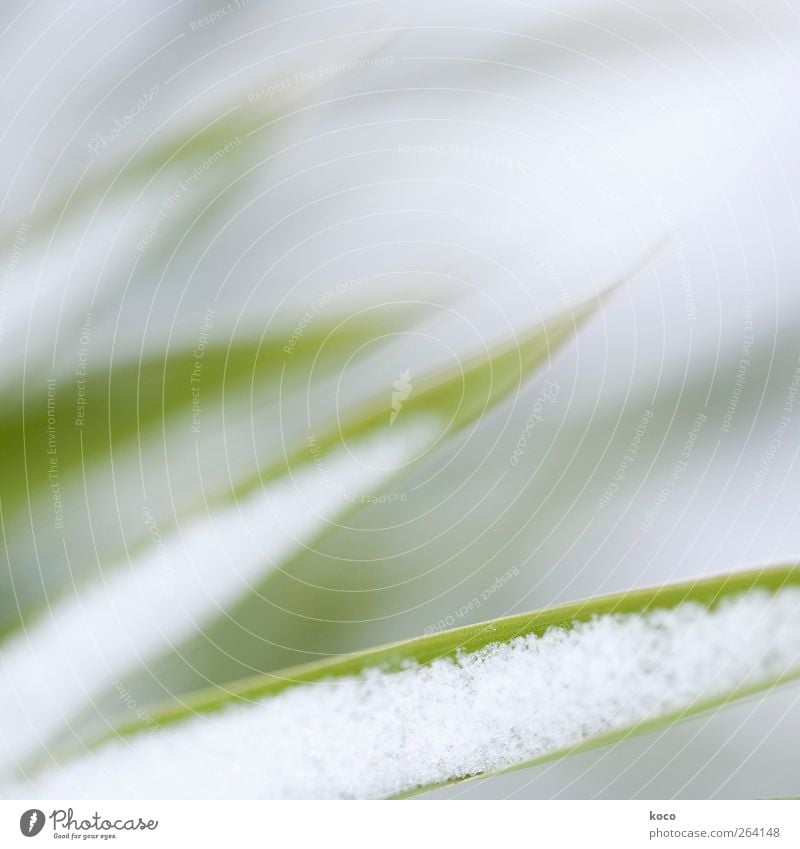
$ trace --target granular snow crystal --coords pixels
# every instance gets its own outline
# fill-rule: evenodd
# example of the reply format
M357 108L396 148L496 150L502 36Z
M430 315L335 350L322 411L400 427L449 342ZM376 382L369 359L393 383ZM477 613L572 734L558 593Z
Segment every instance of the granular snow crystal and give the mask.
M47 798L344 798L385 797L423 786L515 765L630 725L796 671L800 663L800 588L789 587L772 595L757 590L728 599L712 610L693 602L644 614L606 615L567 629L552 627L540 636L523 636L470 653L391 673L375 669L353 676L294 686L262 701L235 704L219 712L196 716L156 733L143 733L115 741L15 788L19 795Z

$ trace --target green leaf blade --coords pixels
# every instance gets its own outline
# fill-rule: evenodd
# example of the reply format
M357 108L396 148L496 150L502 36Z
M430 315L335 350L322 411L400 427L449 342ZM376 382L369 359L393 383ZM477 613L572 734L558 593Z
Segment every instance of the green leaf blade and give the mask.
M451 783L534 765L657 729L800 677L800 568L795 565L739 573L599 598L466 627L333 660L299 667L202 694L117 730L120 740L99 740L95 757L107 765L119 756L122 769L130 745L146 763L154 751L167 758L173 744L177 753L203 748L205 739L235 746L237 723L264 737L254 783L287 795L411 795ZM527 671L535 670L537 663L577 664L570 671L574 697L560 680L555 709L566 699L578 739L547 744L549 696L525 691L525 681L503 678L522 657ZM676 692L628 709L625 681L618 679L616 670L637 659L641 644L628 642L628 626L652 639ZM283 747L295 752L283 729L279 743L270 743L270 727L258 731L261 716L283 717L301 738L293 742L303 750L306 733L327 751L328 761L311 745L307 769L342 758L342 773L315 784L301 769L294 784L280 773ZM671 678L682 659L704 656L700 646L680 644L685 632L690 640L699 635L711 643L704 657L722 660L724 691L704 666L687 683ZM519 739L506 697L523 710L519 728L545 728L537 750L525 757L516 755L529 747ZM343 720L333 719L334 727L350 728L355 737L345 745L314 736L315 722L326 730L332 704L345 713ZM428 746L441 736L459 751L472 752L468 758L426 760ZM573 711L606 687L622 689L583 719ZM647 650L642 685L660 686L658 657ZM469 724L474 711L490 723L473 752ZM393 697L383 705L390 719L374 718L374 693L386 684ZM496 730L486 715L486 702L471 703L472 698L494 698L496 687L499 700L489 702L499 711ZM626 706L621 721L602 713L609 705ZM597 680L594 667L602 658L607 679ZM149 786L146 772L139 776L145 796ZM368 761L355 781L349 771L361 769L363 757ZM374 756L378 777L373 780L370 761ZM151 729L158 728L162 739L154 741ZM214 738L215 722L224 733ZM357 754L349 760L349 743Z

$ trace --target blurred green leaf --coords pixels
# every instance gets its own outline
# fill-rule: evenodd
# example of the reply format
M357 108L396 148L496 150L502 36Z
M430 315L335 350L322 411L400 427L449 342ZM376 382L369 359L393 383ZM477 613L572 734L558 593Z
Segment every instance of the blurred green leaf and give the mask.
M258 336L239 334L226 345L211 341L201 349L181 343L160 353L148 347L140 361L124 355L97 368L91 360L84 375L55 380L50 398L46 378L30 379L28 392L17 386L0 411L0 498L5 544L0 560L8 560L0 574L0 634L16 627L34 609L55 601L64 589L82 580L98 560L104 566L135 550L149 535L142 521L124 526L124 536L110 534L108 544L104 544L103 508L114 506L110 496L116 486L126 490L122 459L127 455L146 457L143 448L176 442L185 447L191 445L193 392L199 388L204 415L223 416L223 411L260 406L276 399L280 383L302 385L303 380L322 380L362 344L423 314L428 307L413 303L378 309L366 307L352 316L319 315L295 344L289 357L283 350L291 330L271 328ZM78 491L87 475L94 468L109 468L109 496L96 509L97 528L93 531L76 519L62 528L54 528L51 497L54 479L62 492L69 486ZM202 507L206 494L178 489L168 503L175 512L157 516L165 530L187 511ZM58 573L56 556L62 551L62 538L68 540L71 564L68 572ZM51 457L56 461L57 478L50 477ZM177 457L178 448L165 452L168 459Z
M281 425L279 450L272 444L254 479L244 481L233 476L229 459L221 468L227 489L215 500L200 478L198 491L193 493L185 476L178 494L165 487L167 510L186 491L198 501L192 520L173 529L149 508L146 522L139 516L145 560L101 561L98 580L90 583L92 569L84 570L73 554L66 556L62 587L83 577L86 587L57 601L58 581L42 574L38 542L34 540L38 570L29 569L32 598L38 576L46 610L38 621L28 618L24 638L5 643L6 672L13 680L21 670L46 665L40 674L52 682L62 667L52 658L81 656L86 667L81 682L74 681L60 712L70 718L71 734L80 724L81 710L94 703L108 685L99 656L94 664L89 658L97 651L97 630L114 652L116 674L130 676L170 651L200 653L208 646L208 630L218 618L235 621L237 607L269 573L287 564L329 529L331 523L361 507L353 486L373 489L405 470L419 453L476 419L513 390L534 369L545 362L604 301L602 296L561 312L544 323L538 320L517 336L504 337L461 362L419 376L419 395L403 409L403 424L392 428L392 392L372 390L362 405L339 412L336 404L310 443L308 433L296 420ZM178 359L179 368L152 367L156 385L148 389L146 410L155 414L156 428L163 429L166 386L186 388L188 360ZM106 401L109 410L126 409L128 417L141 411L141 383L139 368L125 374L125 405L114 401L115 375L99 384L112 387ZM63 723L51 716L37 730L36 740L18 736L15 757L24 762L45 739L56 741ZM260 359L250 349L238 354L242 395L249 399ZM122 481L112 468L109 493L125 492L128 511L137 507L134 484ZM259 392L283 393L284 366L279 385L272 377L276 363L267 358ZM164 449L164 459L173 462L183 440L190 462L198 447L187 435L188 420L176 445ZM6 621L12 623L25 598L14 576ZM217 356L216 385L220 393L225 387L227 357ZM115 432L99 435L101 455L115 447ZM141 475L143 434L129 475ZM142 434L125 419L119 421L120 434ZM213 439L230 441L224 427L210 428ZM120 500L117 496L106 508L119 522ZM255 427L247 403L242 409L246 427ZM88 511L95 526L102 505ZM27 693L20 693L14 703L25 704ZM356 456L364 450L365 471ZM23 562L17 552L8 563ZM92 546L98 532L90 526ZM176 408L188 414L186 402ZM27 439L24 427L18 437Z

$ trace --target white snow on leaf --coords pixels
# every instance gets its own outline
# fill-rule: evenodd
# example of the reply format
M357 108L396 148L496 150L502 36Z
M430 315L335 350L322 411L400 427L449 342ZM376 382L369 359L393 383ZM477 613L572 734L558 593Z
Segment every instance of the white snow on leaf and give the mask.
M101 690L130 670L153 659L167 647L193 635L246 594L270 571L293 556L354 503L352 497L374 492L381 482L433 442L439 432L434 422L418 417L407 427L357 441L264 486L255 493L186 526L157 544L141 559L109 571L105 580L57 602L44 617L0 647L0 772L9 770L36 752Z
M194 716L183 723L115 741L70 763L10 792L47 798L183 798L384 797L418 787L507 767L560 750L601 734L729 693L743 686L769 683L800 665L800 589L794 587L772 594L757 590L728 599L711 611L693 601L642 615L606 615L567 630L553 626L540 637L528 636L489 645L476 652L393 673L372 669L360 675L297 686L260 702L235 705L219 713Z

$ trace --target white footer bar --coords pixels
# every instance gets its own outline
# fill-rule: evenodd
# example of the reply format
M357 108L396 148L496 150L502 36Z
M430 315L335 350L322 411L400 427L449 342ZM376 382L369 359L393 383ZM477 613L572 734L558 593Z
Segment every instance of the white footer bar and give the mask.
M468 849L507 845L533 847L613 847L619 849L650 847L773 847L783 849L800 847L800 801L550 801L258 802L157 802L137 801L87 802L0 801L0 847L74 843L134 847L265 847L342 845L352 849L403 849L441 845Z

